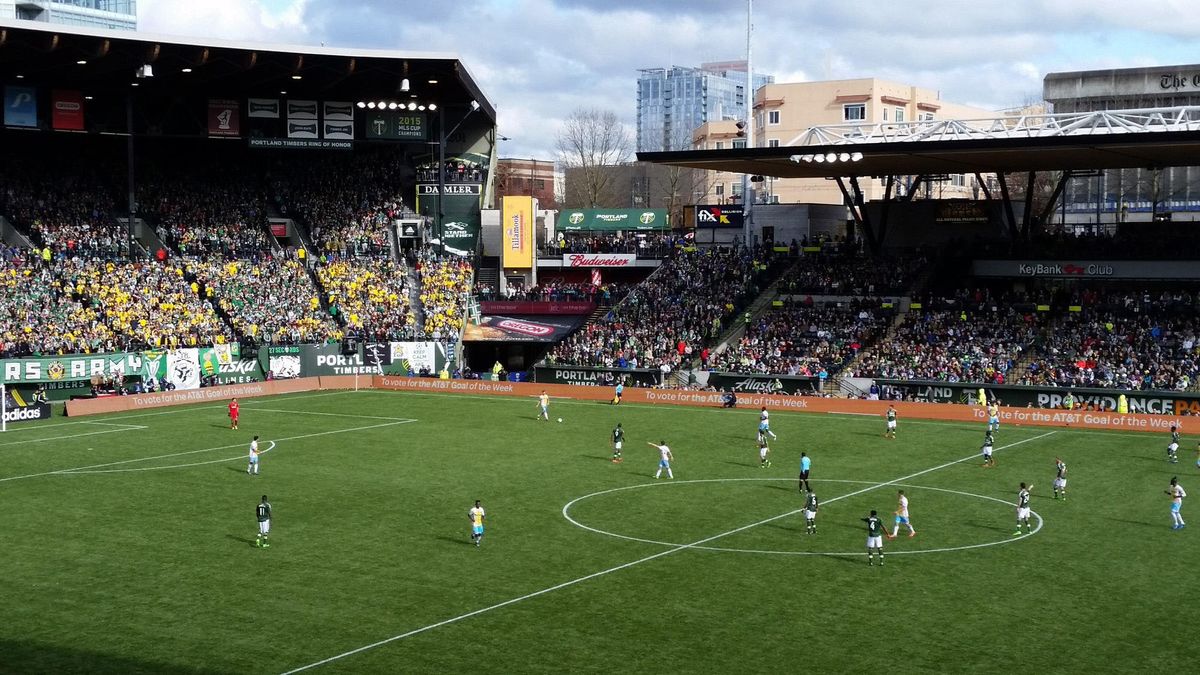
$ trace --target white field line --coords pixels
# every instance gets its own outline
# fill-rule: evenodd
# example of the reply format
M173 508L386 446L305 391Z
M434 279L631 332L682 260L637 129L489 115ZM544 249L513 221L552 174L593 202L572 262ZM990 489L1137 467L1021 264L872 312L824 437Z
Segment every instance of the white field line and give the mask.
M132 459L70 468L32 474L4 477L0 477L0 482L4 482L51 475L61 475L81 472L88 470L188 455L226 449L247 447L246 443L233 444ZM364 426L318 432L274 439L273 442L279 442L373 429L415 422L415 418Z
M145 429L148 427L133 425L123 425L122 428L114 428L67 435L12 441L0 443L0 447L15 445L38 443L75 438L87 437L104 434L133 431Z
M116 426L132 428L148 428L140 425L127 425L116 423L85 420L49 424L40 424L22 425L18 427L10 429L7 433L16 433L24 431L40 431L59 427L74 426L87 424L89 425Z
M103 420L120 420L176 414L201 410L226 410L227 402L216 405L208 405L186 404L166 410L158 410L151 412L110 416L104 415ZM245 399L240 402L255 409L258 403L270 400L286 401L347 394L356 392L349 390L338 390L336 391L301 395L279 394L270 396ZM84 423L88 420L82 420L74 423Z
M248 452L235 457L173 465L131 468L105 469L86 470L82 469L58 472L62 475L75 474L97 474L131 472L139 472L185 468L213 464L223 463L238 460L248 461ZM260 456L273 450L278 444L274 441L268 441L267 446L259 452Z
M378 420L405 421L415 421L407 418L352 414L324 412L267 408L255 407L255 412L269 412L298 414L341 417Z
M715 406L711 407L665 404L633 403L623 403L619 406L652 410L671 410L728 415L759 415L759 410L741 409L722 409ZM468 398L495 401L513 401L525 404L524 397L495 396L450 393L381 389L362 390L369 393L439 397ZM866 421L873 416L882 425L883 416L866 413L826 411L810 411L803 409L777 409L774 414L826 415L838 417L846 415L848 421ZM924 425L950 427L976 428L985 424L986 420L976 422L901 418L899 422L901 427L909 425ZM1070 427L1058 427L1056 431L1074 434L1109 435L1131 435L1145 438L1150 432L1143 431L1086 429ZM557 402L562 405L579 405L588 406L603 405L604 401L596 401L565 399ZM1001 429L1040 429L1046 427L1008 422L1003 424ZM1161 431L1161 435L1166 435L1167 431Z
M286 671L283 675L290 675L315 668L409 637L546 594L676 553L688 549L696 548L713 541L799 513L804 509L799 508L693 542L689 544L680 545L639 559L571 580L435 623L371 643L340 654ZM977 458L978 454L974 453L969 456L888 481L872 485L825 501L826 504L865 493L883 487L901 482ZM1050 431L1001 447L996 450L1009 448L1053 435L1057 431Z

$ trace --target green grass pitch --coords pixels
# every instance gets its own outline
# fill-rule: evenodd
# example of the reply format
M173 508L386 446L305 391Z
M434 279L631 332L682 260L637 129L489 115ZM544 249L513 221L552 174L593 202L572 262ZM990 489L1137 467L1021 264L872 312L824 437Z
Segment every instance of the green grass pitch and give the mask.
M998 468L978 466L982 426L900 419L898 440L883 439L881 418L773 413L772 467L758 468L755 411L552 402L550 423L535 421L535 401L366 391L307 394L243 401L241 431L229 430L223 403L12 427L0 440L0 673L282 673L321 662L312 673L790 672L1154 672L1194 663L1199 523L1173 532L1165 490L1172 475L1200 496L1194 437L1184 440L1179 465L1165 462L1166 436L1006 427L996 435ZM885 541L886 566L867 566L863 517L876 508L890 528L900 486L909 494L916 537ZM795 478L801 450L813 457L812 484L822 501L816 535L806 535ZM1031 482L1039 531L1014 538L1014 499L1020 481ZM275 507L270 549L255 549L254 507L264 493ZM479 498L489 515L482 547L471 545L466 511ZM660 439L675 451L674 481L653 479ZM267 448L259 477L246 476L246 445L255 433ZM1069 465L1069 500L1051 499L1055 456ZM623 464L612 464L609 431L618 420L627 431ZM1185 501L1183 517L1200 517Z

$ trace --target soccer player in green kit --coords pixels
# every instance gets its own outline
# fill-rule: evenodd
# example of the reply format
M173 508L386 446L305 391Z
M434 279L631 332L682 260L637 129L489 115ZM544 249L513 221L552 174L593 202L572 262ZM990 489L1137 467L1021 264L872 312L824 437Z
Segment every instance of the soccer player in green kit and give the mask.
M867 553L869 565L875 565L872 557L873 553L877 553L880 566L884 565L883 548L883 542L884 525L882 519L879 518L876 511L872 510L868 518L860 519L867 524Z
M613 450L612 463L622 463L622 450L623 446L624 432L621 424L619 422L612 431L612 438Z
M259 532L255 543L255 547L266 548L270 546L268 538L270 529L270 523L272 512L271 506L266 495L262 495L261 501L256 507L256 518L258 522Z
M807 494L804 509L807 533L812 534L816 534L816 526L815 521L820 502L814 492L810 491Z

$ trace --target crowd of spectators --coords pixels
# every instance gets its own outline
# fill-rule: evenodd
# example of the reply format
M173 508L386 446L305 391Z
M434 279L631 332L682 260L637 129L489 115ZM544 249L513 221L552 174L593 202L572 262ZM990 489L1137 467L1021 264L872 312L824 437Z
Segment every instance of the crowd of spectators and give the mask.
M225 342L231 334L208 301L201 298L185 278L181 266L153 262L123 262L81 257L58 259L50 264L9 251L0 264L5 292L0 304L0 335L5 355L108 352L129 349L186 347Z
M553 302L594 302L602 306L607 306L622 299L636 284L620 282L604 282L597 286L590 283L576 283L551 280L527 289L513 285L508 286L505 293L500 293L493 285L482 283L475 284L474 292L481 301L509 300L514 301Z
M83 170L76 174L66 173L42 175L35 164L18 163L0 171L0 214L8 217L10 221L28 231L37 246L50 248L54 255L61 257L89 257L109 259L119 259L127 256L129 243L126 224L115 217L114 194L95 172Z
M641 233L627 234L590 232L580 233L560 233L558 238L543 244L540 251L542 255L554 256L573 253L588 254L618 253L625 254L634 254L642 258L667 258L677 246L687 242L684 238L667 233Z
M271 179L271 190L282 214L300 220L309 228L317 254L328 258L365 257L390 257L388 226L394 219L415 216L404 203L401 196L403 159L395 153L355 154L342 159L333 158L317 163L281 170Z
M852 375L860 377L1006 384L1011 370L1034 340L1042 320L1036 312L1007 296L995 297L987 289L961 290L955 296L924 300L920 308L912 309L901 326L874 344L854 366Z
M771 311L751 323L742 337L724 350L708 357L706 367L711 370L753 374L758 373L782 375L817 376L823 372L828 376L835 374L886 329L893 315L890 311L881 310L878 302L863 301L844 305L809 305Z
M416 328L412 310L405 263L377 257L349 257L326 261L316 267L317 276L326 292L331 317L341 317L347 327L371 341L410 339L414 334Z
M781 290L788 294L816 294L860 297L865 296L896 295L905 294L911 290L919 273L927 266L928 261L924 256L890 257L871 258L853 254L845 255L805 254L790 274L782 281Z
M449 183L481 183L486 175L486 170L482 164L462 159L450 159L441 164L435 162L421 165L416 170L418 180L427 183L436 183L440 180L438 174L440 165L443 181Z
M1072 296L1066 312L1057 306L1055 316L1033 348L1033 356L1018 384L1092 387L1126 389L1186 390L1200 378L1200 352L1197 348L1197 336L1200 332L1195 295L1178 290L1167 292L1104 292L1088 291Z
M189 260L185 268L203 287L205 296L212 298L228 316L236 332L241 336L262 344L292 344L322 342L341 337L341 331L321 303L318 292L301 263L296 259L267 256L253 261Z
M420 285L420 301L424 313L424 331L435 339L458 335L464 324L465 297L470 293L473 275L471 264L464 259L441 257L429 251L419 253L416 269Z
M698 250L681 250L600 320L588 324L553 349L546 359L549 363L626 368L656 368L668 373L695 358L708 342L719 335L731 317L759 293L779 270L778 260L769 249L727 248L717 247Z
M139 181L138 214L153 224L160 239L182 255L240 259L256 257L271 249L266 195L250 177L222 166L208 171L189 166L187 170L158 167Z

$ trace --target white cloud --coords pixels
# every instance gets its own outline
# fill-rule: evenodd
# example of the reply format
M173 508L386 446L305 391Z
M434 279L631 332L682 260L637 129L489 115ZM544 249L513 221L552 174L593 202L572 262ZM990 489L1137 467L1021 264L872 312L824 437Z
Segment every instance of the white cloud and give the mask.
M501 133L514 139L501 150L515 156L552 157L556 125L576 107L598 107L612 110L629 124L634 122L637 69L741 58L745 47L744 5L740 2L657 0L482 0L427 5L424 12L397 0L240 0L220 4L185 0L140 0L141 24L147 30L198 36L367 47L457 52L497 108ZM999 109L1040 97L1041 78L1050 71L1146 65L1186 59L1188 39L1200 38L1200 15L1184 0L1162 0L1132 9L1127 0L1012 0L1000 9L993 2L966 3L955 0L915 0L883 10L865 3L836 3L825 0L755 0L755 70L773 74L780 82L830 78L879 77L939 90L945 100Z
M218 38L236 40L256 40L266 42L302 42L309 35L304 20L308 0L276 0L269 2L262 0L237 0L233 2L207 2L192 0L138 0L139 28L146 31L174 35Z

